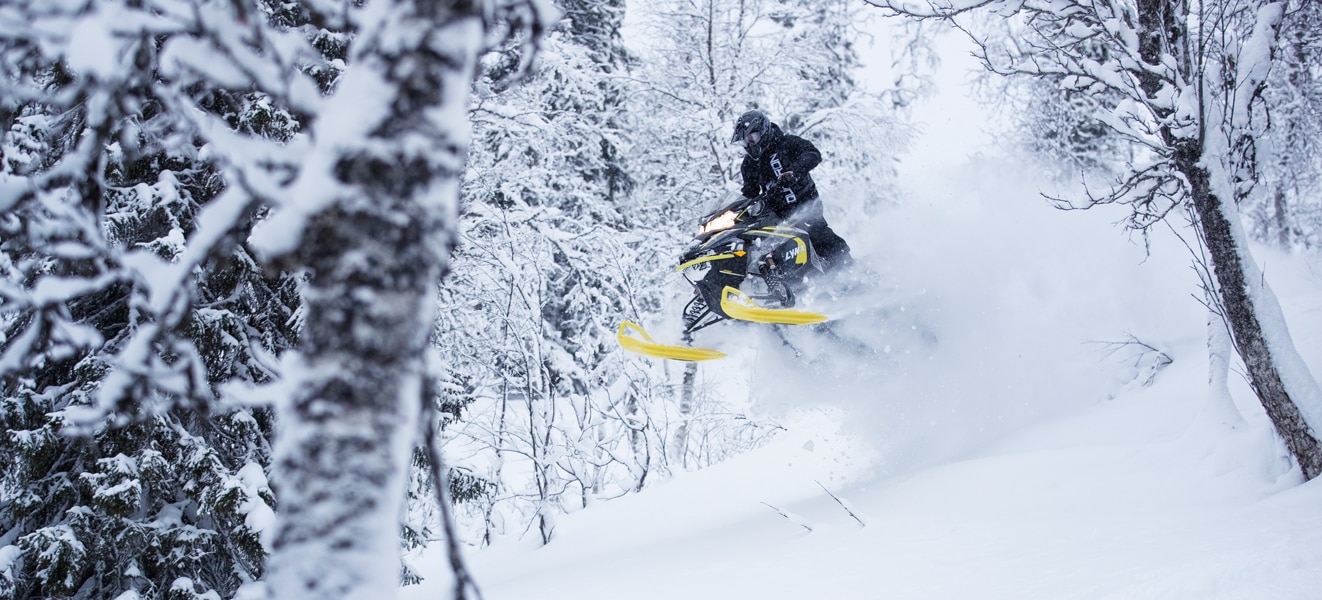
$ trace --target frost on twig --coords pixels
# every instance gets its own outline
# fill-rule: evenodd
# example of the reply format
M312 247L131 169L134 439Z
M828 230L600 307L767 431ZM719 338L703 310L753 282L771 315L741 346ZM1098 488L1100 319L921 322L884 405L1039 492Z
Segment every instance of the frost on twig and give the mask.
M1129 388L1143 388L1151 386L1160 372L1173 363L1173 358L1166 353L1130 334L1127 340L1119 341L1104 341L1092 342L1104 347L1104 356L1115 362L1117 369L1114 376L1116 388L1111 395L1113 398Z
M856 521L863 527L866 527L866 523L857 513L847 501L837 496L819 481L815 481L832 499Z
M801 527L810 533L813 531L813 527L803 518L789 511L785 510L766 502L761 503L770 508L791 522Z

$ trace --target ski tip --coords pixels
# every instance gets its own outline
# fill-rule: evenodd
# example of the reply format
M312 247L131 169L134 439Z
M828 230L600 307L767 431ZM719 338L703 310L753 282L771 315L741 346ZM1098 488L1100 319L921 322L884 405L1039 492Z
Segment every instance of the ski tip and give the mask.
M650 357L693 362L723 358L725 354L715 350L661 344L654 341L642 327L630 321L625 320L621 322L620 326L617 331L617 341L621 347L628 351Z
M820 323L829 320L828 315L790 309L772 309L759 306L745 294L736 288L727 285L723 291L721 298L721 308L729 317L740 320L760 323L802 325Z

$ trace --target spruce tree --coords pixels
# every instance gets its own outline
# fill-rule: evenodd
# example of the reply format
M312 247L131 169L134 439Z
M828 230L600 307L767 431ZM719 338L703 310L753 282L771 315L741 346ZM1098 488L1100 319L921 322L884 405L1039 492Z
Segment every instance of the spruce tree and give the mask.
M6 278L1 294L3 360L0 364L0 454L4 460L0 513L1 597L86 598L232 596L239 586L262 576L265 554L260 538L276 503L266 479L272 424L270 410L237 404L220 388L225 382L265 382L274 378L274 359L296 339L296 281L286 275L265 276L241 241L259 213L253 209L209 249L189 247L201 227L200 214L227 190L224 178L188 125L168 109L160 94L164 81L158 61L161 41L141 31L113 27L110 22L136 13L105 2L83 12L23 1L8 9L85 34L106 34L105 57L91 56L53 27L0 30L6 103L0 135L0 176L5 214L0 252ZM217 118L275 137L288 137L290 120L251 93L218 88L197 90Z

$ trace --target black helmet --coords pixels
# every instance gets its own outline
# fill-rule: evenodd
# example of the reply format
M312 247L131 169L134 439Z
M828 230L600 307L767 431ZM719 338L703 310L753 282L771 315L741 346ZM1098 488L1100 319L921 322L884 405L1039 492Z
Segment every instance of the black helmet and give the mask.
M770 120L764 112L754 109L746 112L737 119L731 143L740 143L751 153L755 153L755 151L762 142L770 136L772 124Z

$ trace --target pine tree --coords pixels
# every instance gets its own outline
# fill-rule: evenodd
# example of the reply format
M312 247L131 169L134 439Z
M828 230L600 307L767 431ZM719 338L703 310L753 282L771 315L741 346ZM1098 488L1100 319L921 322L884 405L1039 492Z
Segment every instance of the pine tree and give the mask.
M6 543L0 597L94 598L232 595L239 586L262 576L265 552L260 541L275 502L265 476L272 424L270 411L226 401L223 382L266 382L275 377L274 357L292 345L297 333L295 280L285 275L265 276L241 241L258 214L250 209L206 248L190 244L201 236L203 211L221 201L227 187L216 163L206 158L190 124L168 109L162 91L169 88L159 62L161 43L139 25L112 27L146 13L109 3L93 5L88 12L22 1L7 8L29 16L5 23L45 22L50 28L0 29L5 71L0 176L6 214L0 260L4 267L0 418L4 431L0 539ZM215 117L275 137L287 137L290 120L252 94L216 88L197 90ZM105 35L104 55L93 55L61 32Z
M396 588L394 562L409 445L416 440L427 372L424 362L432 292L448 255L455 190L467 147L462 107L488 26L507 26L502 34L523 39L531 57L547 16L537 2L471 3L453 7L421 2L143 0L78 4L23 0L7 4L0 30L6 136L0 210L7 210L4 367L9 440L29 453L6 478L5 490L30 487L54 465L52 503L5 503L4 558L22 595L217 595L264 574L271 593L281 598L387 594ZM151 517L164 559L158 565L151 550L126 566L83 523ZM271 496L263 466L269 458L281 510L270 535L270 571L262 572L257 533L268 531ZM54 414L48 435L78 433L82 441L57 440L44 447L31 419ZM271 415L239 406L275 399L278 434L268 452ZM298 332L300 350L277 361ZM472 583L459 576L454 594L464 596ZM290 308L297 282L302 307Z

